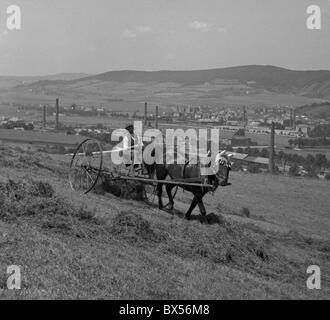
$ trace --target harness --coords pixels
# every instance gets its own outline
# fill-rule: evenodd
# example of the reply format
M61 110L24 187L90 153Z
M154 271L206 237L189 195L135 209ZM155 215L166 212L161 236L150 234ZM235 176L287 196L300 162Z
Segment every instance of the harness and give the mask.
M210 175L203 175L199 174L199 177L193 178L187 178L186 175L186 169L189 164L190 160L188 160L182 168L181 173L181 175L185 181L190 180L198 181L199 182L203 185L208 184ZM221 174L219 174L219 169L216 174L214 174L215 177L211 184L213 185L211 192L214 194L215 191L219 185L218 180L219 182L219 177L220 178L224 180L228 177ZM229 170L231 170L231 166L230 161L226 159L221 158L217 161L219 166L223 166L229 168ZM203 193L204 191L205 186L201 186ZM216 164L215 162L214 167L217 166L217 162Z

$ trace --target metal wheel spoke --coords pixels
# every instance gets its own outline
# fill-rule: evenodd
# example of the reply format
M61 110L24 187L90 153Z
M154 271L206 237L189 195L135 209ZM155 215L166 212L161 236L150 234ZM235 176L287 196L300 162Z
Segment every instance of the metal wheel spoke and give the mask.
M78 147L72 158L70 166L69 180L72 190L81 190L87 193L91 191L95 186L100 176L102 169L103 160L103 156L102 149L100 143L95 140L89 139L85 139Z

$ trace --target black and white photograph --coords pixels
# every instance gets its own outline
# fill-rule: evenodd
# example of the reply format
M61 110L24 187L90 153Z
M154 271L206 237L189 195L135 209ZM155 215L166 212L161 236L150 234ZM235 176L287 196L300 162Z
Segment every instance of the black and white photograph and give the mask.
M330 0L56 0L0 0L0 300L108 300L111 313L125 319L182 316L218 316L223 300L330 300Z

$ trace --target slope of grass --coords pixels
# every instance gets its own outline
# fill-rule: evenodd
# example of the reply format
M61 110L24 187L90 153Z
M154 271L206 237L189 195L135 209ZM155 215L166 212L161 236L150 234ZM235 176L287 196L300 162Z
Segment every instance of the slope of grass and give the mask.
M42 168L27 177L24 168L0 167L0 290L0 299L58 299L65 298L158 299L224 299L297 298L310 299L329 298L330 240L304 236L296 232L284 232L268 231L250 222L229 219L221 207L213 215L217 217L212 224L204 225L195 220L189 222L176 215L172 215L141 202L119 198L110 194L91 194L85 197L69 190L64 179ZM20 265L22 272L22 290L12 291L6 290L6 266L13 264ZM319 264L322 270L322 291L311 291L306 288L306 269L311 264ZM52 160L47 160L47 166L53 166ZM46 166L41 157L39 161Z

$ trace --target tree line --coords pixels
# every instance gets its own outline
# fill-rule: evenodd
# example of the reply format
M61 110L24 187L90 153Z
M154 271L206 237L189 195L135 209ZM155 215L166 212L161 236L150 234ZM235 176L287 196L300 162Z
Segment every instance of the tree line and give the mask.
M289 175L295 176L300 174L304 169L305 173L305 176L313 177L317 177L317 174L330 169L330 160L328 160L325 154L319 153L315 155L309 154L305 156L280 151L275 153L275 161L276 167L275 169L277 173L284 173L288 170ZM248 154L248 156L269 158L269 152L268 148L259 149L253 148L239 148L235 151L238 153ZM257 173L261 171L261 166L257 164L251 163L247 167L248 172ZM234 169L240 169L242 162L238 161L234 167ZM330 180L330 176L329 174L325 176Z

